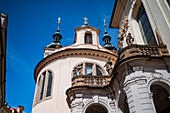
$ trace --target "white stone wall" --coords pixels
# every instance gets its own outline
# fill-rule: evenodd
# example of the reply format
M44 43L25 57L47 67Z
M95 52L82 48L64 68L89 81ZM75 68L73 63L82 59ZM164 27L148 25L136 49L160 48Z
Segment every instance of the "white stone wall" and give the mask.
M143 72L141 68L142 67L134 67L134 71L136 72L130 74L126 76L124 83L124 89L126 93L127 97L127 100L130 112L133 113L156 113L156 112L153 100L151 90L150 92L150 87L153 83L157 81L157 82L161 82L165 83L170 86L170 73L169 73L165 70L155 70L155 72Z
M170 8L166 0L133 0L128 0L127 4L126 5L125 10L123 13L123 15L121 21L122 22L124 18L124 16L127 16L129 21L129 27L127 32L125 33L127 34L130 32L135 40L134 39L134 44L138 44L145 45L145 43L141 35L141 30L140 32L139 26L137 20L136 21L138 11L141 3L142 2L146 12L151 26L154 34L155 36L156 37L157 37L156 34L155 30L157 29L158 32L164 43L165 44L166 44L169 51L170 51L170 37L169 33L170 29ZM123 47L127 46L126 42L126 38L125 40L124 38ZM122 23L121 22L119 26L121 26ZM157 42L158 42L157 38L156 38Z
M74 100L71 105L72 111L71 113L85 113L87 109L90 105L96 104L101 105L107 109L108 113L115 113L115 105L114 101L112 101L109 97L108 99L108 95L102 95L101 97L100 92L101 91L93 91L93 90L91 91L95 94L77 94L76 97L78 98L74 99ZM77 96L78 95L80 96Z

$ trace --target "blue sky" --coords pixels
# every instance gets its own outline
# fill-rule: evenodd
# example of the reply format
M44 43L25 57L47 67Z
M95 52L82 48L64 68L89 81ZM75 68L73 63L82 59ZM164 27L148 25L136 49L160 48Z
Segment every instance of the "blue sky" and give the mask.
M103 19L107 19L106 20L107 29L109 34L112 38L111 42L116 48L117 46L118 29L112 29L108 28L109 25L114 4L115 0L0 0L0 11L8 15L7 41L7 65L6 100L9 106L13 107L17 107L19 105L24 105L26 113L30 113L31 112L34 93L35 87L35 82L33 76L34 69L38 62L43 59L43 47L45 47L53 41L52 35L56 32L57 28L57 18L61 17L60 31L62 35L62 39L61 42L63 46L65 46L73 44L75 33L75 28L82 26L84 23L83 17L88 17L88 25L95 27L101 31L99 38L100 44L103 45L102 36L103 38L104 32Z

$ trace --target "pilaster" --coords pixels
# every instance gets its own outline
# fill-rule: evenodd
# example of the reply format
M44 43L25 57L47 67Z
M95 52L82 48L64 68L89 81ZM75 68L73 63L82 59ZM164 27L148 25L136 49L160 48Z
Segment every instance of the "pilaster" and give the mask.
M82 98L82 94L76 94L76 98L74 100L71 105L71 111L72 109L71 113L82 113L83 111L83 106L84 106Z
M142 72L143 68L144 67L133 67L134 73L130 73L132 74L126 76L124 84L124 89L126 93L127 97L127 102L129 106L129 109L131 113L154 113L154 111L151 99L151 93L150 95L147 87L147 77L143 71Z

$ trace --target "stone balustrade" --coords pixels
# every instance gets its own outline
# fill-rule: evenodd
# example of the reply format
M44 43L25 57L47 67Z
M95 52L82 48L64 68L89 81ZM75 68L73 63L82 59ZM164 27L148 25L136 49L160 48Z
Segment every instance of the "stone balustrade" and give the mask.
M104 76L90 75L77 75L79 76L74 76L72 79L72 86L80 86L84 85L89 86L105 86L109 84L110 80L110 76L106 75Z
M133 56L142 55L154 56L158 56L169 55L166 45L157 46L145 45L139 45L133 44L131 45L121 49L120 51L119 49L119 56L120 54L119 60L125 59L125 58Z

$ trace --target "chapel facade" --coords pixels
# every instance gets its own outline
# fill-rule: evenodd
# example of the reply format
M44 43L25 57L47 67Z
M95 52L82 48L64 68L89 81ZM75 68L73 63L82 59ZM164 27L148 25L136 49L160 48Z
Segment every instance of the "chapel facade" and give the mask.
M169 29L170 18L169 11L170 5L168 0L115 0L115 3L110 23L110 28L119 28L118 45L119 51L110 43L111 38L106 30L103 38L104 44L103 48L99 43L99 30L87 24L86 17L84 25L75 29L75 33L74 44L67 46L63 46L60 42L62 36L58 27L57 32L53 35L54 41L46 47L44 49L44 59L39 62L36 67L34 73L34 77L36 84L32 113L112 113L169 113L170 109L170 57L169 53L170 49ZM58 25L61 23L59 18Z

